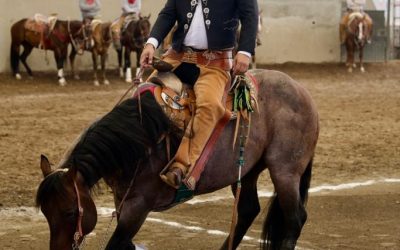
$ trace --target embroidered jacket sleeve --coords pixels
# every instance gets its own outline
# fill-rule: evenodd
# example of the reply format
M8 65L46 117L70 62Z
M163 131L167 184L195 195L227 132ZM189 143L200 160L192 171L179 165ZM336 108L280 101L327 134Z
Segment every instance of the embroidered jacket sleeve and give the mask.
M238 51L245 51L251 53L253 56L255 52L255 44L258 26L258 7L257 0L237 0L238 2L239 13L239 17L241 24L240 36L239 40Z
M164 7L160 12L156 21L150 34L150 38L151 37L155 38L158 42L159 44L165 38L174 25L177 19L176 6L175 8L176 1L174 0L168 0Z

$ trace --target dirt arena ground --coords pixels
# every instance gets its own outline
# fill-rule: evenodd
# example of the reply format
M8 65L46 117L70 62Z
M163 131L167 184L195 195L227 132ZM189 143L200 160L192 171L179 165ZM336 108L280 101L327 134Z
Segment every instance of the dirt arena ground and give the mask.
M342 66L334 64L316 65L304 65L292 64L267 66L268 68L283 71L302 83L311 93L319 108L321 129L314 165L311 194L308 205L309 217L298 243L298 249L400 249L400 62L391 62L387 64L367 64L367 73L348 74ZM39 164L40 154L46 154L55 164L74 139L92 120L110 110L129 86L112 73L110 86L93 87L89 74L84 74L80 81L68 79L70 84L63 88L56 85L55 74L38 73L35 79L15 80L8 75L0 74L0 249L48 249L49 230L44 217L33 208L36 189L42 178ZM150 249L218 249L229 230L233 200L227 188L215 193L200 197L197 204L189 203L181 205L163 213L152 213L134 240ZM94 233L87 237L86 249L99 249L100 244L107 236L110 212L106 208L112 208L111 191L104 187L96 198L96 204L103 209ZM257 249L262 221L266 213L264 209L249 231L239 249ZM273 191L266 172L260 180L260 191ZM266 207L269 198L262 197L262 206ZM111 232L116 225L113 221ZM212 201L205 202L208 197Z

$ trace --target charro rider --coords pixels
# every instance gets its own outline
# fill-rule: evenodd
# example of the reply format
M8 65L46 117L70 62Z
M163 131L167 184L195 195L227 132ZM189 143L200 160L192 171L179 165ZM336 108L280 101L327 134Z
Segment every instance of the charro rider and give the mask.
M343 16L340 23L340 40L341 44L344 44L346 40L346 29L351 13L357 12L363 14L365 17L369 25L372 25L372 21L370 17L364 11L365 6L366 4L366 0L346 0L347 6L347 11ZM368 42L370 42L369 39Z
M90 23L92 20L99 17L99 14L101 9L101 5L100 0L79 0L79 6L81 13L83 22L86 24Z
M242 74L247 71L251 60L251 56L254 52L258 20L258 5L256 0L221 0L217 1L199 0L184 1L178 0L168 0L161 11L153 28L141 56L140 62L143 67L149 67L152 62L155 50L177 21L178 26L173 36L172 48L163 55L163 59L176 67L184 63L199 70L199 74L194 89L196 97L196 110L192 122L192 126L189 125L175 156L166 173L161 175L161 179L174 188L178 189L189 168L195 165L216 125L226 112L222 101L225 88L230 79L230 70L233 69L233 74ZM235 35L240 20L241 27L238 53L232 59L232 49L235 43Z
M120 49L121 45L120 40L120 34L122 26L123 26L126 19L127 18L134 21L139 19L140 12L141 8L141 0L121 0L122 10L122 15L114 22L113 23L111 27L113 40L114 41L114 45L116 49Z

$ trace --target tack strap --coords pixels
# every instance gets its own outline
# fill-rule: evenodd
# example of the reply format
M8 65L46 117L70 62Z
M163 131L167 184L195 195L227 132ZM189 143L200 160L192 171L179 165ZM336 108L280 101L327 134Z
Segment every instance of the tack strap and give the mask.
M78 187L76 182L74 179L73 184L74 182L74 188L76 193L78 206L78 212L79 212L77 221L76 230L74 236L74 242L72 246L73 249L81 249L80 246L79 240L83 237L82 225L82 221L84 210L82 206L81 205L81 201Z

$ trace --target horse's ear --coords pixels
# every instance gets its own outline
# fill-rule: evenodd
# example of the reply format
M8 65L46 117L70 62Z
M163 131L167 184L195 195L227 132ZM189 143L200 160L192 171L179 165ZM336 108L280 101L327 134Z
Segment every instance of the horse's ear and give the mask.
M46 177L48 175L52 172L50 163L48 159L45 155L41 155L41 169L44 177Z

